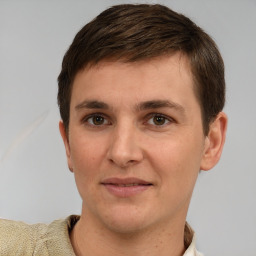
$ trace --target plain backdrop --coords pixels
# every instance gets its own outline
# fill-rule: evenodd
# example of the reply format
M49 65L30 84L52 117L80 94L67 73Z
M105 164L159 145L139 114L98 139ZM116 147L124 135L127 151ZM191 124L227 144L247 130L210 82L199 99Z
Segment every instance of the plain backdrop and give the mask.
M63 55L77 32L82 26L107 7L119 3L126 3L130 1L63 1L50 1L0 0L0 217L24 221L29 223L46 222L75 213L79 215L81 208L81 201L76 189L72 173L67 168L64 149L58 130L59 113L56 102L57 84L56 80L59 72ZM225 111L229 117L229 124L226 143L221 161L212 171L200 173L188 215L188 221L196 231L198 248L208 256L224 255L229 256L256 256L256 250L256 128L256 0L174 0L172 1L146 1L151 3L162 3L188 16L204 29L214 38L220 49L226 65L227 100Z

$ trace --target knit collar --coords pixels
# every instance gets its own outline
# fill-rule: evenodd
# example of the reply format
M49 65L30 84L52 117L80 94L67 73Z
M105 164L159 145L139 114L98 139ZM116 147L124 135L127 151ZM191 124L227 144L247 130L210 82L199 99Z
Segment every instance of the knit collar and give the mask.
M47 240L47 244L49 255L62 256L76 256L73 250L69 236L71 231L79 219L81 217L76 215L72 215L64 220L57 220L53 222L48 226L47 233L48 238ZM204 256L196 250L195 243L196 238L194 233L191 227L186 222L184 233L184 243L186 248L187 248L183 256Z

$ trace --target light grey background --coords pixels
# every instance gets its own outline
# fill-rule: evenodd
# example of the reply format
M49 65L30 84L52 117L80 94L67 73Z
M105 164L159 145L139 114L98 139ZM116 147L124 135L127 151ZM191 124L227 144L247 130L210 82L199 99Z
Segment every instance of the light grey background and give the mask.
M129 1L24 1L0 0L0 217L30 222L46 222L75 213L80 214L81 201L75 187L73 176L67 169L64 150L58 131L59 116L56 102L57 84L56 80L64 53L78 30L102 10L111 5ZM147 1L155 3L159 2L187 15L208 32L217 42L226 64L227 102L225 110L229 117L229 124L226 144L222 159L212 171L200 174L187 219L196 231L199 249L208 256L224 255L229 256L256 256L256 166L256 31L256 0L217 0L213 1L199 0L174 0L172 1Z

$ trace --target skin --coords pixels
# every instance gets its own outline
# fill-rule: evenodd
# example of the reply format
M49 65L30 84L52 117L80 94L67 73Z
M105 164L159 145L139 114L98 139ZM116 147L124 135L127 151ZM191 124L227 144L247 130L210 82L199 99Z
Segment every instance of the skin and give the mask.
M166 56L143 62L129 63L101 61L98 65L80 71L75 77L71 99L69 133L65 133L64 124L60 122L60 131L65 145L69 169L74 172L76 183L83 202L81 218L72 232L71 239L75 251L77 255L133 255L171 255L176 256L184 254L184 227L189 204L199 170L209 170L218 162L224 144L227 118L224 113L220 112L215 121L211 124L208 136L204 136L200 106L195 96L192 76L188 60L184 55L177 53L170 56ZM129 196L117 196L109 191L102 183L106 179L115 177L123 179L131 177L141 179L151 184L145 191Z

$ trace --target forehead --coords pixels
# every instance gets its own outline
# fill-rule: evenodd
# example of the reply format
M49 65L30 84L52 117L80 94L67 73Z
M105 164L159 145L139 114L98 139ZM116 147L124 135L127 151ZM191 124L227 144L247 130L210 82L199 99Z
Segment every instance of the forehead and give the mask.
M71 103L75 99L76 101L83 100L83 98L107 99L111 100L113 97L117 99L128 100L128 98L132 100L152 100L154 97L163 99L173 97L180 98L180 100L184 97L195 97L194 88L193 76L191 72L190 63L187 56L178 52L171 55L158 57L153 59L133 62L112 61L104 60L95 65L89 66L78 72L74 79Z

